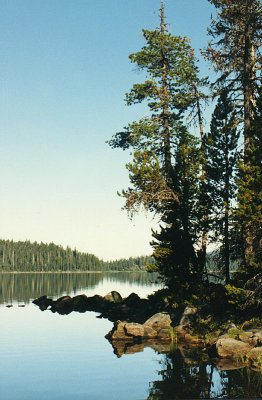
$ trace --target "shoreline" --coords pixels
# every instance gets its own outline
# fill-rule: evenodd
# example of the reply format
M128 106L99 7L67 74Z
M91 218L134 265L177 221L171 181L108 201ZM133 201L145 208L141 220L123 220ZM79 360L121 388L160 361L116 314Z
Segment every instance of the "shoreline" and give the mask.
M92 273L90 274L96 273L100 273L98 274L105 273L138 273L148 273L148 271L141 271L137 270L131 271L118 271L112 270L102 271L104 270L98 271L74 271L68 270L70 271L0 271L0 275L3 274L48 274L46 273L53 274L60 274L77 273L75 274L84 273Z

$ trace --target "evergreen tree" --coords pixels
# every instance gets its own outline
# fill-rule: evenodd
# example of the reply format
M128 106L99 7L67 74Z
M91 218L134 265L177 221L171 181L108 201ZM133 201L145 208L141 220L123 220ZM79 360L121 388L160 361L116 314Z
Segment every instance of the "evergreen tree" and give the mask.
M198 263L197 257L195 249L192 245L201 244L201 230L199 233L199 223L198 210L199 204L198 200L199 182L198 178L200 171L201 159L198 140L188 133L185 127L181 126L178 139L173 169L174 173L174 185L179 201L174 202L169 210L162 217L162 225L159 233L153 232L154 241L152 243L154 250L153 255L157 263L152 268L158 271L162 279L168 287L175 290L180 289L180 296L183 298L190 287L190 283L201 280L203 271L202 264Z
M163 225L161 233L153 235L165 246L164 232L173 232L170 247L174 251L180 251L180 257L170 256L175 263L169 267L178 268L184 267L188 272L192 270L199 272L200 266L195 245L199 245L202 234L201 227L201 217L196 224L194 212L199 190L196 186L196 178L199 174L200 164L199 159L200 149L195 140L186 130L183 124L183 118L186 112L196 102L196 94L194 89L199 82L198 73L195 61L194 53L187 38L172 35L167 32L164 14L163 0L160 12L160 27L153 31L143 30L143 36L146 42L141 51L130 55L131 62L135 63L139 69L148 73L145 83L135 84L126 97L127 105L148 101L149 114L138 122L133 122L122 132L117 133L109 143L113 147L119 147L123 149L134 149L133 161L127 165L131 182L133 186L122 193L126 200L125 206L128 212L138 212L140 205L159 214ZM155 253L159 270L163 264L159 255ZM179 237L183 242L183 252L178 249ZM193 152L198 160L190 161ZM191 204L195 206L190 209ZM163 278L165 273L163 269Z
M217 8L217 18L212 20L209 34L213 37L204 54L212 61L214 68L220 75L216 83L217 89L226 85L231 94L236 106L243 117L244 157L242 171L242 182L240 182L239 203L240 210L244 209L247 205L247 198L249 198L249 207L252 208L253 199L252 190L249 191L247 182L251 180L252 170L257 167L254 158L254 154L258 152L254 147L256 144L254 122L257 107L256 98L258 89L261 85L261 55L262 13L261 0L208 0ZM250 268L254 258L257 239L257 219L252 218L248 221L244 219L243 224L243 229L244 259L246 268ZM260 180L258 190L261 191L261 182Z
M243 246L243 259L245 260L243 272L246 279L257 274L262 272L262 92L260 88L259 95L256 100L256 108L254 112L254 120L252 126L252 132L253 132L248 151L250 162L246 165L243 159L239 165L238 188L238 206L234 212L235 223L239 233L240 238L244 237ZM246 235L247 230L249 234L247 238Z
M221 93L212 117L207 149L208 158L207 175L208 185L210 193L210 204L213 215L213 228L214 240L217 244L221 240L222 246L222 264L227 284L230 279L230 272L229 268L230 262L230 209L232 205L232 200L235 196L236 189L234 179L234 174L236 167L238 156L238 151L237 151L239 135L237 128L237 115L233 104L229 98L227 89L224 89Z

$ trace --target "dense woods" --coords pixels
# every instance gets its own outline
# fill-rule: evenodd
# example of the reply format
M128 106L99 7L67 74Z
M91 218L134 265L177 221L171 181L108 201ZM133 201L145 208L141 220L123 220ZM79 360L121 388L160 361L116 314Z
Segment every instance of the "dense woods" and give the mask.
M206 48L200 51L217 75L213 82L201 75L197 58L188 38L171 35L166 21L164 4L162 0L159 15L161 24L153 31L144 29L142 33L144 44L141 50L128 56L145 78L144 83L134 84L125 99L127 105L146 102L148 111L145 117L129 124L121 131L116 133L109 143L112 148L128 149L134 157L127 165L131 186L122 192L126 209L131 216L142 207L156 214L160 221L159 229L153 233L152 247L155 263L152 269L160 274L162 280L174 294L179 289L181 298L186 298L208 283L207 256L208 244L217 249L211 264L226 282L241 286L251 277L262 272L262 168L261 164L262 144L261 119L261 57L262 9L260 0L209 0L215 9L208 32L211 39ZM205 116L207 102L213 109L210 127L203 123L210 115ZM190 125L193 121L197 129L193 135ZM237 264L240 275L232 276Z
M137 270L146 271L146 263L152 262L152 257L139 257L106 262L101 260L93 254L85 253L74 250L68 247L66 249L53 243L48 244L42 243L31 243L30 241L22 242L16 242L8 240L0 240L0 272L8 272L12 271L25 272L41 272L50 271L54 272L59 271L63 272L68 271L108 271Z

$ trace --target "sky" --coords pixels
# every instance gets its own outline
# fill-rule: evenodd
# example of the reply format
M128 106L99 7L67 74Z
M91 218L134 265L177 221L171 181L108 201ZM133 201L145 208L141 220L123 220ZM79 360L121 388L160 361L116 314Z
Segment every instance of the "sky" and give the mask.
M51 242L94 254L103 259L108 260L151 254L151 228L157 229L158 220L142 212L132 222L122 210L125 201L116 193L129 186L128 175L124 165L130 160L130 154L119 149L112 149L105 142L129 123L142 117L147 111L142 105L127 107L124 102L125 93L129 91L134 83L140 82L143 77L129 61L128 55L137 51L143 46L142 29L153 29L159 24L158 11L161 0L0 0L0 122L0 170L1 184L0 207L0 238L5 239ZM190 37L197 54L207 45L208 39L206 30L210 22L211 6L207 0L166 0L167 21L172 34ZM202 75L208 75L210 66L201 59L200 64Z

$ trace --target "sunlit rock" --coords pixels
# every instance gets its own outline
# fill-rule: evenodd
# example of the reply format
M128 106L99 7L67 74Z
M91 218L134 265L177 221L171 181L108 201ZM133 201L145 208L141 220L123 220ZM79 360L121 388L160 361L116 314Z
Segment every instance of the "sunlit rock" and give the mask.
M240 358L246 355L252 348L249 344L241 342L241 341L229 338L224 338L226 339L218 339L216 343L216 350L219 357L224 358Z
M112 302L120 302L122 301L122 297L119 292L115 291L112 291L110 292L106 295L104 296L104 300Z

